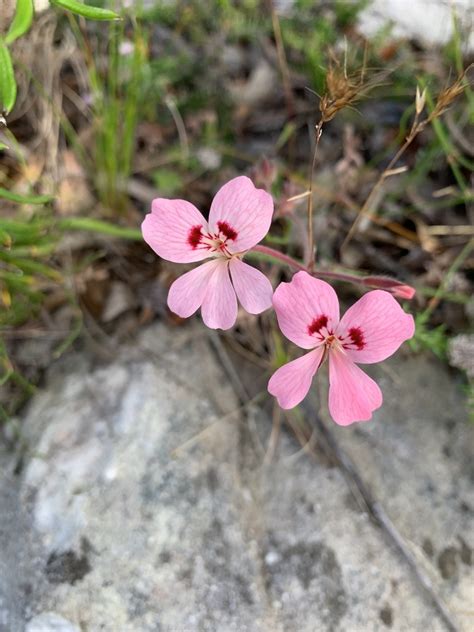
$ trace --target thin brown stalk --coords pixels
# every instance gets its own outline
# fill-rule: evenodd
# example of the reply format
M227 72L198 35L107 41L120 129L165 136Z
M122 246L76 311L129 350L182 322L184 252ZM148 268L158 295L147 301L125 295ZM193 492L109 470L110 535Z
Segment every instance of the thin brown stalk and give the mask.
M279 439L281 426L281 415L282 411L275 399L273 408L272 421L272 429L268 443L267 451L266 451L263 463L265 465L269 465L273 461L275 457Z
M379 197L382 188L387 178L401 172L398 169L394 170L394 167L419 133L420 133L425 126L425 121L419 122L419 112L416 111L415 117L409 133L404 142L392 158L390 162L379 177L358 213L341 247L341 253L344 251L356 232L363 217L372 214L374 202Z
M291 79L285 51L282 36L280 22L272 1L270 0L269 2L271 13L273 30L274 34L277 52L278 62L282 79L286 102L288 118L292 119L295 114L295 102L291 84Z
M321 119L316 127L316 135L315 144L309 177L309 184L308 191L309 191L307 208L308 228L308 242L307 265L309 271L313 269L315 261L315 250L313 228L313 183L314 173L319 143L322 134L323 122L322 117Z
M467 74L473 66L472 63L452 84L444 89L438 96L434 107L430 114L420 121L420 116L424 109L426 101L426 89L421 92L417 86L415 102L415 117L409 133L403 144L398 150L391 160L389 164L380 175L366 200L360 209L341 247L341 253L344 251L356 232L363 217L373 214L373 205L375 200L380 199L381 190L386 179L392 175L397 174L398 170L393 171L393 168L419 133L423 131L428 124L445 113L455 99L464 91L467 78Z
M313 269L315 261L315 254L313 232L313 177L319 143L324 123L332 120L340 110L346 107L350 107L361 98L376 84L372 82L366 82L365 76L367 57L367 46L364 52L364 60L358 76L349 76L346 69L347 61L346 55L343 64L333 55L330 61L326 76L326 92L320 99L319 108L322 117L316 127L316 139L309 177L309 193L307 210L308 220L308 251L307 263L309 270Z

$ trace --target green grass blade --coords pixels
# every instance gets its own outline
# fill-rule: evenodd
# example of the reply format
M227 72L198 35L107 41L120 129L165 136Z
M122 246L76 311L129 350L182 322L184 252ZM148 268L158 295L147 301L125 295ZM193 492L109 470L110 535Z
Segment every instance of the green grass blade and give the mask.
M0 261L3 261L11 266L18 269L23 274L27 273L33 275L35 274L56 280L62 279L60 273L50 266L37 261L33 259L18 257L10 252L0 252Z
M10 54L4 40L0 39L0 107L7 115L13 108L16 100L17 90L16 79L15 81L13 66Z
M10 235L7 231L0 227L0 243L3 247L8 249L11 248L12 242L11 236Z
M462 265L474 249L474 239L471 239L463 248L455 259L446 273L441 283L435 293L433 299L424 311L419 315L425 318L427 322L433 311L437 300L441 300L442 297L452 278Z
M116 237L134 240L139 240L143 238L139 229L122 227L100 220L82 217L60 219L57 223L58 228L73 230L81 230L103 234Z
M86 5L76 0L50 0L51 4L60 8L71 11L73 13L92 20L120 20L121 18L118 14L110 10Z
M53 200L55 196L49 195L26 195L14 193L0 187L0 197L8 200L22 204L45 204Z
M10 44L28 31L31 25L33 18L33 0L17 0L15 15L5 38L5 43Z
M457 163L459 160L459 154L453 146L446 131L440 119L434 118L431 122L432 126L440 145L446 156L447 161L459 187L464 195L466 195L468 188L465 180ZM425 89L427 108L431 115L435 107L434 101L428 88L423 82L420 82Z

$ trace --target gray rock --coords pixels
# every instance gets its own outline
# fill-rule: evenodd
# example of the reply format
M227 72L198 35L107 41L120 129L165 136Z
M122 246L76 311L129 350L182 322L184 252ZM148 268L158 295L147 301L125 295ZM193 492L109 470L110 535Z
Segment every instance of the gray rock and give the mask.
M0 556L0 632L7 632L10 626L18 627L21 617L22 607L19 586L14 580L10 571L15 556L16 538L11 537L15 530L15 525L18 507L18 486L16 481L12 481L8 460L5 454L0 453L0 505L1 509L0 532L1 551Z
M474 334L460 334L450 340L448 352L451 365L465 371L467 375L470 379L474 379Z
M80 629L62 617L54 613L43 613L43 614L36 616L27 624L25 632L80 632Z
M427 46L437 46L447 44L454 35L453 22L453 11L459 20L461 29L466 32L466 36L463 40L463 47L467 52L474 50L474 36L472 30L472 0L453 0L448 3L437 0L372 0L359 16L359 28L367 38L372 38L382 30L389 23L393 24L392 35L396 38L412 38L420 41ZM429 28L425 27L429 24Z
M434 358L413 358L382 364L376 374L385 397L385 404L375 417L375 423L359 424L345 432L338 427L335 431L339 442L350 456L396 525L422 568L435 585L439 594L455 613L461 629L472 629L472 612L465 605L474 601L474 573L472 552L474 548L474 490L472 484L474 477L474 425L468 421L462 382L455 384L449 372Z
M200 326L169 330L159 325L146 331L136 343L121 350L116 361L100 368L84 355L71 356L52 370L47 387L34 398L23 421L24 439L30 445L17 491L11 488L10 516L22 515L19 525L28 523L28 537L0 515L0 564L4 564L6 541L11 568L18 567L18 580L0 587L4 610L13 622L4 632L36 632L50 620L50 631L79 629L91 632L369 632L390 629L409 632L445 630L432 605L424 598L404 561L366 514L359 509L340 470L329 463L318 445L313 459L283 432L276 461L265 465L258 445L267 439L272 426L263 412L249 407L244 416L227 379L207 343L206 333ZM459 614L460 629L468 630L469 619L464 614L471 558L467 510L473 506L468 487L468 450L461 398L441 367L418 359L389 365L392 373L381 378L388 402L372 422L352 429L333 428L430 573L437 588ZM26 575L31 586L27 596L20 587ZM18 605L9 613L10 602Z
M30 563L30 554L34 549L31 542L32 533L30 527L31 521L19 502L19 496L21 488L19 478L15 473L15 464L11 457L5 453L0 445L0 632L18 632L23 631L25 618L29 615L29 596L38 579Z

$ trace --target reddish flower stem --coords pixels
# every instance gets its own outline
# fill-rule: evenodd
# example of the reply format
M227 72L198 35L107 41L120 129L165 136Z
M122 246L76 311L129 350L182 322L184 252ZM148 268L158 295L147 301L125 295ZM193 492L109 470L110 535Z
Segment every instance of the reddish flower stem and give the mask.
M297 261L291 257L270 247L263 245L257 245L252 248L253 252L254 251L260 252L280 261L281 261L293 268L302 271L308 271L307 267Z
M257 245L252 250L266 255L284 263L294 269L300 271L304 271L313 276L323 278L348 282L374 288L383 289L390 292L400 298L412 298L415 293L414 289L396 280L383 277L368 276L364 277L351 274L328 271L319 269L312 271L306 266L287 255L270 247L263 245Z
M260 252L280 261L299 271L305 271L314 276L319 277L356 283L363 283L363 277L347 274L321 270L310 272L308 268L291 257L270 247L263 245L257 245L251 250Z

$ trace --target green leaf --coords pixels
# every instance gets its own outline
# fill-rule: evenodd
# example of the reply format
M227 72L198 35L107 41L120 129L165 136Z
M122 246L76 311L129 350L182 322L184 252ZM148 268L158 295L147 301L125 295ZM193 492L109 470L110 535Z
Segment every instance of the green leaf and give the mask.
M16 100L17 88L10 54L3 40L0 38L0 107L7 113L11 112Z
M5 248L10 249L11 247L12 242L11 237L8 233L1 228L0 229L0 244Z
M44 204L49 202L54 199L54 196L48 195L23 195L11 192L1 187L0 188L0 197L11 201L23 204Z
M153 173L153 179L156 187L164 197L173 195L183 187L183 180L181 176L177 171L163 168Z
M135 240L142 240L142 235L140 229L130 228L123 227L100 220L84 217L72 217L58 220L56 225L60 228L66 230L81 230L109 235L120 238Z
M60 8L68 10L76 14L92 20L118 20L122 18L116 13L110 10L106 9L89 6L82 3L77 0L50 0L51 4Z
M0 141L0 151L10 148L6 144Z
M29 29L31 25L33 17L33 0L17 0L16 7L16 13L5 38L5 43L10 44L18 38L25 34Z

